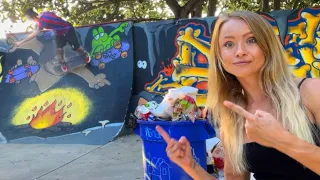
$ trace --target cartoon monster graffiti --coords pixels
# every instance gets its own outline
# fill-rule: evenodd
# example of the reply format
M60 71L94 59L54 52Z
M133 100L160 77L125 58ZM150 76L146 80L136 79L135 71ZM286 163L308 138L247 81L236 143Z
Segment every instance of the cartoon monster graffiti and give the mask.
M11 35L7 35L7 43L10 47L8 51L10 53L11 53L18 49L28 49L33 51L37 54L40 55L41 52L44 46L44 45L36 38L40 36L39 35L35 38L29 41L18 47L14 45L18 40L18 39L15 35L9 34Z
M96 29L93 29L92 34L93 38L91 43L92 43L91 55L92 59L91 64L93 66L97 66L101 69L105 68L105 63L109 62L120 57L122 58L126 58L127 56L127 51L129 50L130 46L128 42L122 41L121 42L120 36L116 33L124 33L129 24L128 22L123 22L125 23L120 23L120 25L109 34L107 34L103 28L101 26Z
M123 42L117 41L112 48L107 50L100 55L99 56L97 60L97 57L91 60L90 64L93 66L98 66L100 70L105 68L105 63L107 63L120 57L122 58L126 58L128 54L127 50L128 51L130 47L129 43L124 41Z
M195 87L199 89L197 96L197 106L204 106L207 90L208 59L210 52L210 37L206 33L206 29L204 25L198 24L190 23L185 26L180 28L176 37L176 44L177 51L175 57L173 57L171 63L162 70L154 81L145 85L145 91L161 94L165 93L170 88L178 88L182 86L190 86Z
M39 61L39 69L35 72L34 72L30 78L30 82L34 80L37 84L41 92L45 91L51 87L63 77L67 74L66 73L60 74L55 70L55 68L59 62L58 62L56 57L48 61L41 59L41 58L48 58L44 56L40 56ZM96 75L91 72L87 67L80 67L72 70L71 72L81 77L89 83L89 87L93 88L98 89L106 85L111 85L111 83L106 79L106 75L104 73L100 73ZM38 40L39 37L33 39L22 45L18 47L14 46L14 42L18 40L16 36L12 35L8 35L7 40L8 44L12 47L9 50L10 53L12 53L17 49L29 49L33 51L39 55L43 51L44 45L41 41ZM66 46L64 49L66 53L72 51L70 46ZM55 46L55 41L54 40L50 41L45 42L47 43L51 43ZM42 33L43 36L53 35L50 33ZM15 67L22 66L18 60ZM68 61L68 57L64 60Z
M163 70L159 72L158 77L152 82L145 85L145 90L149 92L160 94L166 93L169 88L175 88L183 86L190 86L200 88L197 97L197 104L200 106L204 106L207 91L207 65L210 47L209 36L205 34L205 26L190 23L179 29L176 41L177 54L172 59L169 65L165 66ZM289 18L286 31L284 41L282 42L288 59L287 63L294 76L299 77L320 77L320 34L318 30L320 19L319 9L305 8L306 9L301 9L295 14L291 14ZM281 34L283 30L279 28L275 19L265 13L261 15L266 18L273 27L275 34L281 39ZM294 15L297 17L289 19Z

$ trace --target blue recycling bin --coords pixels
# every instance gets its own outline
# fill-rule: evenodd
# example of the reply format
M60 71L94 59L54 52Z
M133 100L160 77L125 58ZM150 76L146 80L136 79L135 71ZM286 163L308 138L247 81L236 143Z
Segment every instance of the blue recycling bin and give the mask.
M215 137L215 131L212 125L205 120L196 120L194 123L190 121L178 121L174 122L170 121L153 121L137 120L137 126L134 132L141 137L143 142L142 146L143 154L144 180L192 180L192 178L181 168L171 161L168 157L166 153L166 143L161 136L156 130L155 127L159 125L174 139L179 140L183 135L187 138L190 143L192 151L193 156L204 169L207 169L206 141L206 140Z

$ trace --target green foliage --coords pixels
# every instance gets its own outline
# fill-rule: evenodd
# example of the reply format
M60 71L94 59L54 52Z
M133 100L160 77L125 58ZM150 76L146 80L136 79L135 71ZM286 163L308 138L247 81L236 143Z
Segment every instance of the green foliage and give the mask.
M2 2L0 4L0 12L1 10L0 19L3 23L4 20L9 18L12 22L16 22L18 20L25 20L23 16L23 11L28 8L34 7L35 9L40 11L44 9L44 8L53 9L54 5L51 1L52 0L2 0Z
M223 12L227 12L235 10L249 10L254 12L261 11L262 11L262 1L264 0L224 0L222 4L220 0L220 7L222 7ZM280 5L281 5L281 9L290 9L305 8L310 7L308 8L315 7L319 7L320 5L320 1L318 0L281 0ZM269 4L270 11L274 10L273 5L274 7L274 0L268 0Z
M28 8L32 7L39 12L45 10L50 10L55 12L63 18L68 20L76 26L82 25L99 23L118 20L129 19L152 18L162 19L165 18L172 18L171 12L167 10L165 0L111 0L107 1L99 0L90 0L92 1L84 0L12 0L3 0L0 4L0 12L1 10L0 18L2 21L9 18L13 22L20 20L24 21L23 11Z
M13 23L19 20L25 21L23 14L23 11L28 8L32 7L39 12L46 10L44 9L53 11L76 26L100 23L111 21L127 19L158 19L173 18L173 14L168 7L165 0L0 0L0 20L10 19ZM262 9L262 0L218 0L217 6L216 10L221 10L222 12L236 10L248 10L256 12ZM320 5L319 0L281 0L281 9L288 9L310 7L319 7ZM206 14L209 0L204 0L202 12ZM177 1L180 6L184 6L189 0L171 0L173 1ZM273 10L273 0L269 0L270 10Z
M223 3L224 5L221 4L223 8L223 11L227 11L227 12L235 10L248 10L256 12L257 11L261 8L260 7L261 0L254 1L250 0L227 0Z

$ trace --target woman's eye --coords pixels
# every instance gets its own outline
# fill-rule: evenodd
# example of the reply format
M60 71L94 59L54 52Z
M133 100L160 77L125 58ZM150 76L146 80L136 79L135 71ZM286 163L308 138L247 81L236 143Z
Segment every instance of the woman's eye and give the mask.
M232 47L233 45L233 43L231 42L227 42L223 45L226 47Z
M253 37L248 39L248 43L256 43L257 42L255 38Z

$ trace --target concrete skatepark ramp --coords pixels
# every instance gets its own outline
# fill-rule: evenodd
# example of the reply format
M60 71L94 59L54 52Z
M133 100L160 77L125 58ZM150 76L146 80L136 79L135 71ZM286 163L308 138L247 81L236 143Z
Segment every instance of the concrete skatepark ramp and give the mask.
M88 65L74 69L69 73L61 73L60 65L56 57L56 47L53 33L49 31L42 32L34 39L17 48L12 43L23 38L28 34L11 34L7 36L6 45L7 53L2 56L2 67L1 98L3 102L0 112L1 118L0 130L2 142L13 143L65 143L104 144L117 134L124 121L131 92L133 72L132 32L131 30L132 24L128 22L77 28L77 34L82 46L92 55L92 61ZM65 59L68 63L72 57L77 55L68 44L65 48Z
M197 104L202 107L205 103L207 91L207 73L211 35L217 17L209 17L205 18L181 19L144 23L120 22L75 28L82 46L93 56L91 64L67 74L60 74L54 70L58 66L55 57L54 37L51 31L42 32L38 37L19 48L14 48L11 43L26 36L26 34L8 34L6 41L0 42L1 60L1 78L0 89L1 93L0 126L0 143L58 143L105 144L121 131L127 129L122 126L138 104L153 100L160 102L169 88L177 88L183 86L191 86L199 89L197 96ZM289 10L260 14L272 25L282 44L288 59L288 64L294 76L299 77L319 78L320 74L320 48L319 19L320 9L312 8ZM66 58L76 56L69 46L65 48Z

